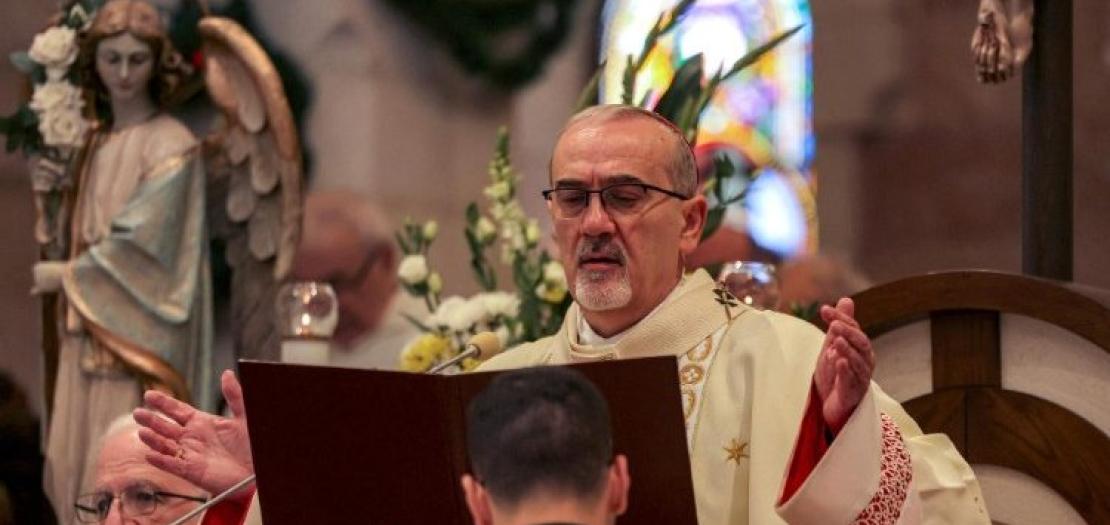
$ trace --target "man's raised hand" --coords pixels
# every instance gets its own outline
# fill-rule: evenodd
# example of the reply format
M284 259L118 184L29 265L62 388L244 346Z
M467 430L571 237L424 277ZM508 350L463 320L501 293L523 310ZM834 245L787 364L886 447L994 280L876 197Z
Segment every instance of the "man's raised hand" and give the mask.
M822 306L820 314L829 327L819 356L814 376L814 381L820 397L824 419L834 432L838 432L848 420L868 390L875 366L874 353L869 339L854 318L854 302L848 298L841 298L835 307Z
M142 427L138 436L151 449L145 457L150 464L187 480L213 494L221 493L254 472L241 385L229 369L221 377L221 388L232 414L230 418L221 417L198 410L161 392L147 391L143 397L147 408L137 408L133 413L134 418Z

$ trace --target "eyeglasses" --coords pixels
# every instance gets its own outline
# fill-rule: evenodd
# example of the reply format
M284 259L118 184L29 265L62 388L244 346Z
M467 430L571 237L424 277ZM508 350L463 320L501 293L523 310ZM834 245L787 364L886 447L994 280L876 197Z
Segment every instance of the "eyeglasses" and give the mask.
M560 188L548 189L541 192L545 200L553 203L556 214L559 218L573 218L579 216L589 205L591 194L599 194L603 206L607 212L626 216L635 215L644 211L648 201L648 190L655 191L680 200L687 200L691 197L676 192L641 182L621 182L598 189L574 188Z
M121 502L120 512L132 517L149 515L154 512L158 505L164 502L166 498L178 498L201 503L208 501L207 498L172 493L158 490L148 485L136 485L125 490L117 496L107 492L92 493L79 496L74 505L77 511L77 520L83 523L99 523L106 519L111 509L113 501L118 497Z

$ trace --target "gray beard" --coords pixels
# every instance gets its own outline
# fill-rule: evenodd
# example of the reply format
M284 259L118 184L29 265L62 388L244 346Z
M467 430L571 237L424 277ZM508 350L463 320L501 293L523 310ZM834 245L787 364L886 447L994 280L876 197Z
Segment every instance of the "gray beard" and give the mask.
M591 311L605 311L617 309L625 306L630 302L632 290L626 269L622 266L616 274L607 276L611 272L592 272L580 270L576 275L575 284L575 300L583 309Z

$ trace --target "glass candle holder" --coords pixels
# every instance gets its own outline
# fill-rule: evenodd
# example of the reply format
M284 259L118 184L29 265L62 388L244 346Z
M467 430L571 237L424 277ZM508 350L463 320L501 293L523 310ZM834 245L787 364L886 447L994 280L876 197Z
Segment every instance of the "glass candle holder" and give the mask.
M779 284L775 264L750 261L733 261L725 264L721 271L718 281L739 300L748 305L758 309L776 309L778 305L779 293Z
M319 365L328 363L329 357L330 340L338 323L338 305L335 293L329 284L322 282L292 282L284 285L280 288L277 299L277 320L282 337L281 354L281 362Z

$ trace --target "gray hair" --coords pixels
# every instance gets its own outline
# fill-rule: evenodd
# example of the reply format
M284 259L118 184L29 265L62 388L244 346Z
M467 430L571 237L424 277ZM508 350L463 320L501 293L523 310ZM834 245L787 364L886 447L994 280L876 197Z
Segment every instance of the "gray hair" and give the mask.
M357 191L347 190L331 189L313 191L306 196L304 204L303 235L308 241L325 229L342 225L355 229L364 247L369 250L392 248L392 230L390 222L371 199Z
M658 123L667 131L667 135L671 138L672 146L668 164L666 169L674 191L689 197L696 193L698 180L695 160L691 146L682 133L674 124L655 112L635 106L619 104L607 104L589 107L573 115L558 134L557 142L570 130L586 123L597 124L635 118L645 118Z

